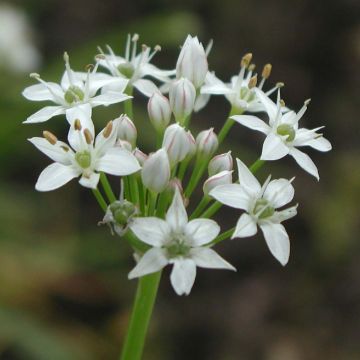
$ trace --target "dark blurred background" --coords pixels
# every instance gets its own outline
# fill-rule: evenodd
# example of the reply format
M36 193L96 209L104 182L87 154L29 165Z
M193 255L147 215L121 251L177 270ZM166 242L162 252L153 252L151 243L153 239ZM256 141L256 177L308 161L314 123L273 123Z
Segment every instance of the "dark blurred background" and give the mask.
M39 193L33 188L39 173L51 161L26 142L27 138L40 135L44 128L66 136L64 122L56 118L45 124L28 126L20 123L43 105L26 101L21 95L22 88L34 83L27 74L37 70L45 80L58 82L63 70L62 52L68 50L73 68L80 70L93 59L97 45L111 44L117 52L122 52L127 32L139 32L142 43L162 45L163 51L154 58L154 64L166 68L174 67L180 45L188 33L198 35L205 45L212 38L215 43L209 57L210 66L223 81L238 72L241 56L250 50L259 69L267 62L273 63L273 73L268 84L283 81L286 85L282 93L288 107L299 109L307 98L313 99L302 125L310 128L325 125L324 135L333 143L333 152L324 154L309 150L320 171L320 183L297 167L292 159L266 164L259 175L264 179L270 171L274 176L291 177L295 175L296 199L299 203L299 215L285 224L291 238L291 255L289 264L283 269L270 254L261 235L219 244L216 249L239 270L235 273L200 269L191 296L177 297L170 285L167 270L162 282L144 356L144 360L257 360L360 359L360 243L359 239L360 187L360 120L359 116L360 44L359 2L355 0L278 0L136 1L10 0L0 3L0 270L0 360L69 360L116 359L125 333L136 282L127 280L127 273L133 265L131 253L121 239L111 235L107 228L96 226L102 215L90 193L75 181L52 193ZM234 154L250 164L259 156L263 137L243 127L235 126L230 137ZM208 107L193 119L196 129L213 126L220 129L229 107L223 98L213 97ZM141 142L150 141L144 134L149 127L145 115L145 99L137 99L135 113ZM99 124L115 117L123 110L120 104L107 109L95 109L94 118ZM234 225L239 213L223 210L218 217L224 230Z

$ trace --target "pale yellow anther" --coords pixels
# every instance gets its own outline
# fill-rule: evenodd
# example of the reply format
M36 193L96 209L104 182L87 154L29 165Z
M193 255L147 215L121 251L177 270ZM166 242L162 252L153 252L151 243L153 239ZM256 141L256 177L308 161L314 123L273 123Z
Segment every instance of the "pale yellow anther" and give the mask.
M148 47L146 44L142 44L141 47L142 47L142 51L146 51Z
M256 87L257 83L257 74L255 75L249 80L249 84L248 85L249 89L251 89L255 87Z
M40 78L40 75L37 73L30 73L29 77L30 75L30 78L36 78L36 79Z
M80 131L82 128L81 123L79 119L76 119L74 122L74 126L75 130Z
M135 33L132 38L132 41L135 42L139 40L139 35L136 33Z
M266 64L263 69L262 73L262 77L265 79L268 79L271 73L272 69L272 65L270 64Z
M85 130L83 131L86 142L88 145L92 144L93 138L93 137L89 129L85 128L87 129L83 129Z
M67 52L65 51L63 55L63 58L66 63L70 62L69 61L69 56Z
M103 136L106 138L107 138L111 135L113 126L113 122L111 121L109 121L105 128L103 132Z
M55 145L57 142L58 141L56 136L52 133L49 131L45 131L47 130L43 131L43 135L46 140L52 145Z
M61 148L66 152L68 152L70 150L69 147L62 145Z
M241 67L248 67L251 61L252 57L252 53L248 53L244 55L241 61Z
M106 59L106 56L105 55L100 53L101 54L97 54L95 57L96 60L102 60Z
M248 70L250 71L254 71L256 67L257 66L253 63L249 65Z
M306 106L311 102L311 99L307 99L304 103L305 107Z
M285 107L285 101L282 99L280 99L280 103L281 107Z
M85 70L88 71L92 71L94 69L94 65L92 64L88 64L85 66Z
M161 51L161 46L160 45L156 45L154 48L154 50L158 52Z
M283 87L286 85L282 82L278 82L277 84L276 82L276 87L279 88Z

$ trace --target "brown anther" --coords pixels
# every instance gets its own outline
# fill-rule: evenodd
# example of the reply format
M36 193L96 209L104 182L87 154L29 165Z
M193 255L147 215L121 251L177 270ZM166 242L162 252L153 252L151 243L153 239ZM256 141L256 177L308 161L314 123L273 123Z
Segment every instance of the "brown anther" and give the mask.
M253 63L249 65L248 70L250 71L254 71L256 67L257 66Z
M113 127L113 122L111 121L110 120L104 129L103 134L103 135L106 139L107 138L111 135Z
M58 141L56 136L52 133L49 131L43 131L43 135L46 140L52 145L55 145L57 142Z
M62 145L61 148L66 152L68 152L70 150L69 147Z
M266 64L263 69L262 73L262 77L265 79L268 79L271 73L272 67L272 65L270 64Z
M255 75L249 80L249 84L248 85L249 89L251 89L255 87L256 87L257 83L257 74Z
M251 61L252 57L252 53L249 53L245 54L242 58L241 63L241 67L248 67Z
M285 101L282 99L280 99L280 103L281 107L285 107Z
M88 71L92 71L94 67L94 65L92 64L88 64L85 66L85 70Z
M84 134L85 139L87 144L91 145L89 144L92 144L93 138L93 137L89 129L85 128L83 132Z
M79 119L76 119L74 122L74 126L75 130L80 131L82 128L81 123Z

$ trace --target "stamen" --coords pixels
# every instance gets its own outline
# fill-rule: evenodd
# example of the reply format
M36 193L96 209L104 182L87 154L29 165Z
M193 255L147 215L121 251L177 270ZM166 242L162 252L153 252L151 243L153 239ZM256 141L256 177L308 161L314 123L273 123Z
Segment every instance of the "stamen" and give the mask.
M82 127L81 125L81 121L78 119L77 118L74 122L74 126L75 130L80 131L81 131Z
M136 57L137 45L137 41L139 40L139 36L138 34L134 34L131 40L133 43L132 53L131 57L131 61Z
M67 152L70 150L69 147L62 145L60 146L62 150L63 149L66 153Z
M74 80L71 68L70 67L69 60L69 56L67 52L65 51L63 56L65 63L66 70L70 84L73 85L74 85Z
M63 104L63 99L56 94L48 84L48 83L41 79L40 75L37 73L32 73L31 72L30 77L35 79L46 87L54 98L59 104Z
M111 121L110 120L104 129L103 134L104 138L107 138L111 135L113 127L113 122Z
M262 74L262 78L267 79L268 79L271 73L272 69L272 65L269 63L270 64L266 64L263 69Z
M93 70L94 69L94 65L92 64L87 64L86 66L85 64L84 70L88 72Z
M150 62L156 53L161 51L161 47L160 45L156 45L154 48L153 52L149 54L151 55L148 56L147 62Z
M248 85L249 89L251 89L255 87L256 87L257 81L257 74L252 77L251 78Z
M207 46L206 47L205 52L206 56L208 56L212 48L213 44L213 39L210 39L210 40Z
M257 66L253 63L249 65L248 70L252 72L253 71L254 71L256 67Z
M56 144L58 140L56 136L52 133L49 131L45 131L47 130L43 131L43 135L46 140L52 145L55 145Z
M281 98L279 102L281 107L285 107L285 101L282 99Z
M85 130L83 131L86 142L89 145L91 145L93 140L93 137L89 129L85 128L87 129L83 129Z
M252 57L252 53L248 53L244 55L241 61L241 67L243 67L247 68L249 65L251 61Z

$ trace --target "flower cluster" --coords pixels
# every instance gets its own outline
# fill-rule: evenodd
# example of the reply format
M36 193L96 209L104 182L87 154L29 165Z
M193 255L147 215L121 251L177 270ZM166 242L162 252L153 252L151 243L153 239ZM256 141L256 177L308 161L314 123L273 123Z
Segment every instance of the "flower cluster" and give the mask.
M136 255L137 265L129 272L129 279L157 272L168 264L172 265L171 284L178 295L189 294L194 283L197 267L236 270L211 248L222 240L254 236L260 227L271 254L284 266L288 261L290 250L289 236L281 223L297 214L297 205L287 206L294 198L293 179L271 179L270 175L262 185L255 176L256 171L267 161L274 161L289 155L307 172L319 179L317 166L299 147L308 146L320 151L329 151L332 147L319 131L321 127L311 130L300 127L299 123L307 108L309 99L297 113L286 107L279 90L285 84L279 83L267 90L263 90L273 67L269 64L264 65L259 81L250 52L242 57L238 74L232 77L229 83L222 82L209 68L207 57L212 44L205 49L197 37L187 36L181 50L174 70L162 70L150 63L160 48L157 44L152 51L147 45L137 46L140 37L136 34L127 38L124 56L116 55L109 46L106 53L100 47L93 66L87 67L86 72L75 71L71 68L68 53L64 54L65 70L60 83L46 82L37 74L30 75L39 82L24 89L23 95L31 101L51 101L53 105L45 106L27 119L25 123L44 122L58 115L65 115L68 127L67 143L59 140L52 132L45 130L42 137L30 138L30 142L53 161L40 175L36 184L36 190L47 191L57 189L76 177L81 185L91 189L105 213L103 221L111 227L112 231L129 242ZM236 150L215 154L236 122L266 135L260 157L249 168L240 159L236 158L238 176L234 179L233 154ZM230 104L230 112L221 129L216 133L213 127L200 131L195 137L191 130L192 115L207 104L211 95L223 95ZM134 118L132 104L135 89L148 98L147 114L153 127L156 146L153 152L146 152L139 141L144 135ZM125 113L110 122L98 133L92 117L92 107L107 106L123 102ZM220 226L212 218L222 205L241 210L237 223L231 229L221 232ZM106 174L121 177L120 197L115 196ZM202 189L203 197L197 205L192 194L199 185ZM255 114L264 114L265 121ZM276 102L269 97L276 94Z

